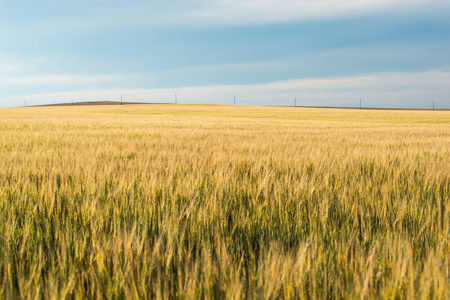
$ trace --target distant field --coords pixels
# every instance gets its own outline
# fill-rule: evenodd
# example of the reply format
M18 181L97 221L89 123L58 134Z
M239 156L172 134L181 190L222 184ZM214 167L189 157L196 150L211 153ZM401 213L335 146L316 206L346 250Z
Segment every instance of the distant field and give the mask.
M194 105L154 105L8 108L0 108L0 298L186 298L190 299L357 298L390 298L401 299L424 298L450 299L450 111L400 111Z
M90 106L109 105L127 105L134 104L132 105L139 104L143 104L145 103L134 102L130 102L110 101L89 101L87 102L69 102L65 103L47 104L32 106L33 107L42 107L63 106Z

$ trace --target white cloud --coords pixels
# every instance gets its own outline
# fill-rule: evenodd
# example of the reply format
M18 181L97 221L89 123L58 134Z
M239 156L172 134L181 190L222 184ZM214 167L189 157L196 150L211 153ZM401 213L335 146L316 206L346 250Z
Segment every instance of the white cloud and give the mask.
M9 97L0 104L21 105L25 99L30 104L38 104L68 102L72 98L76 101L108 101L120 99L120 95L124 95L124 100L132 102L173 102L175 92L178 96L179 103L217 103L232 104L234 95L236 95L238 104L287 105L292 105L295 96L299 105L351 106L359 104L359 99L363 99L363 105L377 107L429 107L432 101L436 101L437 107L450 108L450 91L448 87L450 80L450 70L431 70L419 72L380 73L353 77L318 79L301 79L263 84L245 85L230 85L187 87L172 89L118 89L74 91Z

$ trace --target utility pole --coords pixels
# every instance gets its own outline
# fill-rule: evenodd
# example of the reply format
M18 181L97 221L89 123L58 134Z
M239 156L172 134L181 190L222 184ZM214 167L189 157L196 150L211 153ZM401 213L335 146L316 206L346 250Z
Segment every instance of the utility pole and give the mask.
M234 105L236 105L236 96L234 96Z
M120 95L121 101L121 105L123 105L123 99L122 95Z

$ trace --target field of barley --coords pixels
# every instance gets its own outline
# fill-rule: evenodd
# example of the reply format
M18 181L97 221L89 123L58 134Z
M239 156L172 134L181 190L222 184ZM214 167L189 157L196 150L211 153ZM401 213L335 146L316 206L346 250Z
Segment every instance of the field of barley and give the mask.
M324 299L331 298L450 299L450 111L391 111L203 105L124 105L115 106L0 108L0 299L83 299L87 298L170 299Z

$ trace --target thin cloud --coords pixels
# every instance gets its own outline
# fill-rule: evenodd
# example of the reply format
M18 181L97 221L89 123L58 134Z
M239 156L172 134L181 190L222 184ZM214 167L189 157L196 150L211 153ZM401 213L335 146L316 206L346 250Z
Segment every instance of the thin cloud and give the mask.
M62 85L67 86L74 85L93 84L106 83L110 83L119 82L129 78L129 75L95 75L91 76L85 75L46 75L44 76L18 77L16 78L8 78L3 81L5 84L28 85Z
M210 25L210 24L223 25L246 25L317 20L343 18L356 15L367 14L373 14L387 11L410 12L415 11L420 13L435 8L442 9L449 6L448 1L440 0L431 2L424 0L380 0L376 1L370 0L215 0L211 1L199 1L194 7L184 7L184 10L178 11L176 17L171 14L155 16L145 20L147 20L163 24L173 24ZM152 7L148 7L142 11L147 11Z
M154 2L148 3L130 3L126 5L114 3L105 3L101 5L93 5L90 9L80 10L89 3L65 3L65 5L71 5L76 13L72 13L65 11L48 18L13 24L14 28L8 28L7 24L2 25L4 31L17 30L26 31L29 27L47 32L62 33L70 31L99 31L111 29L145 27L155 28L155 26L173 27L189 25L194 26L206 26L210 25L231 26L280 23L289 22L333 19L365 14L374 14L389 11L422 13L429 10L442 10L450 7L450 2L443 0L428 1L424 0L328 0L206 0L189 1L169 0L162 4Z
M6 103L22 103L24 98L31 104L68 102L72 97L76 101L105 101L118 100L122 94L126 101L139 102L173 103L175 94L177 94L179 103L215 103L232 104L234 95L238 97L238 104L293 105L293 99L297 96L297 105L308 105L355 106L362 97L365 106L382 107L411 107L422 108L436 100L440 108L450 108L448 81L450 83L450 69L416 72L399 72L381 73L362 76L336 78L300 79L263 84L245 85L228 85L185 87L173 89L122 89L90 90L17 96L9 98Z
M9 53L4 53L0 52L0 84L1 82L5 83L7 79L12 76L23 74L23 73L28 71L32 68L39 67L51 61L49 58L43 57L21 58L16 55Z

